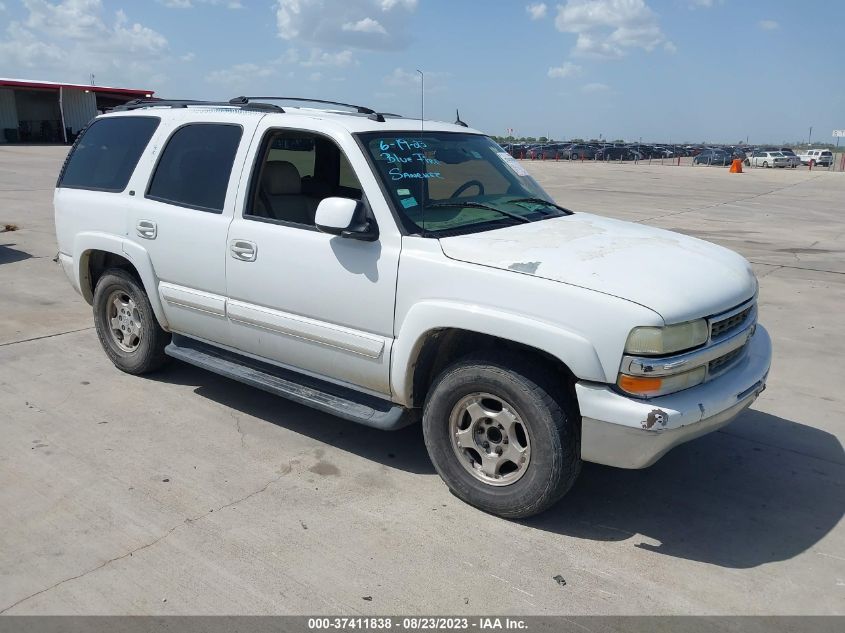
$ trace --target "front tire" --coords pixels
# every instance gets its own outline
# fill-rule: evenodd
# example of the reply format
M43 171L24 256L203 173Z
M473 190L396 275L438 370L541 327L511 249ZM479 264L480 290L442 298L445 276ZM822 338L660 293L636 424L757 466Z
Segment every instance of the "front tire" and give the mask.
M131 274L122 269L108 269L99 279L94 292L93 307L95 326L102 347L117 368L129 374L144 374L161 368L168 360L163 350L170 341L170 334L164 331L158 323L144 288Z
M546 510L568 492L576 479L581 467L577 411L574 400L564 387L526 358L518 355L474 355L456 363L437 376L426 400L422 424L426 447L436 470L449 488L458 498L486 512L507 518L524 518Z

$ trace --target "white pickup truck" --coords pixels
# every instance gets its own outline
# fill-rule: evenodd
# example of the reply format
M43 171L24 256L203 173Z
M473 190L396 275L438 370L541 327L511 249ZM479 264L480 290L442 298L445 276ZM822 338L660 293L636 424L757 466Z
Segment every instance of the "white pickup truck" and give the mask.
M546 509L571 489L583 460L625 468L647 467L676 445L724 426L753 402L765 386L771 355L770 336L757 322L757 281L747 261L731 251L685 235L565 209L554 202L524 168L488 137L463 125L407 119L356 106L349 111L296 107L240 98L225 103L135 102L95 119L75 143L59 176L54 201L59 260L72 284L92 306L96 330L105 352L120 370L137 374L159 370L170 356L360 424L391 430L421 420L425 442L435 468L456 496L486 511L506 517L525 517Z

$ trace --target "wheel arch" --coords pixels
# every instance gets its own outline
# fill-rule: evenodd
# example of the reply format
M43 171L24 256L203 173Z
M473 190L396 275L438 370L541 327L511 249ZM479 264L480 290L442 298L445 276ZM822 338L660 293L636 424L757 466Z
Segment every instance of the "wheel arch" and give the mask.
M432 304L415 306L406 318L393 349L391 376L391 385L395 401L410 407L420 406L435 376L453 361L479 349L509 350L533 358L558 373L569 384L578 379L605 381L604 370L594 347L583 337L543 322L512 314L503 314L475 306L447 305L443 302Z
M93 303L93 294L98 280L103 273L110 268L119 268L127 271L137 279L146 292L154 313L162 328L167 329L168 325L157 290L158 281L148 254L145 249L135 244L108 234L87 233L78 235L74 242L74 260L76 264L75 274L83 297L89 305Z

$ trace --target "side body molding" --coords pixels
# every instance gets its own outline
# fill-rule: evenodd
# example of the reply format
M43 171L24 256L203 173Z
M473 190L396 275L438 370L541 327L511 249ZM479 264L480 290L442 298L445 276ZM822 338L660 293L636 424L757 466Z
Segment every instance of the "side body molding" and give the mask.
M416 358L429 333L443 328L455 328L502 338L547 352L567 365L575 375L582 379L604 382L606 378L597 352L587 339L547 322L504 311L452 301L435 300L416 303L409 311L402 323L395 343L391 360L391 385L394 401L407 406L410 402Z

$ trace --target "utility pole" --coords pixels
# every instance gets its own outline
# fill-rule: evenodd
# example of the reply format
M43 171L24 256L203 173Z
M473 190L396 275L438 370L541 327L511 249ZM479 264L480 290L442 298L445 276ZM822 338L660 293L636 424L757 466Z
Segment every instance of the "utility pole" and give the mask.
M808 146L812 144L811 142L813 126L811 126L809 127Z

